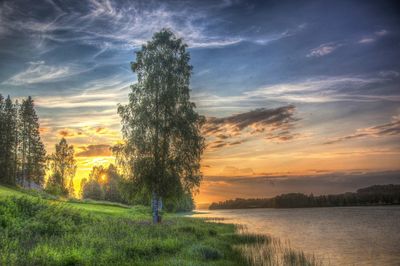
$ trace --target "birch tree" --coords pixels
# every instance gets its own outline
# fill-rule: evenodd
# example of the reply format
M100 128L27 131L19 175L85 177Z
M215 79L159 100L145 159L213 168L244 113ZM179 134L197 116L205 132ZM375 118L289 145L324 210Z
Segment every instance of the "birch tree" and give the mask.
M123 160L128 170L132 185L144 189L151 193L152 199L153 223L160 222L158 207L161 198L173 197L180 193L196 189L200 184L202 177L200 170L200 160L204 147L204 139L200 132L201 127L205 118L196 113L194 103L190 101L190 93L189 84L192 70L192 66L189 64L190 56L186 50L187 46L168 29L164 29L154 35L152 40L143 45L141 50L136 53L136 62L131 63L131 68L138 78L138 82L132 86L128 104L119 106L118 111L122 121L122 134L125 142L118 154L125 156Z

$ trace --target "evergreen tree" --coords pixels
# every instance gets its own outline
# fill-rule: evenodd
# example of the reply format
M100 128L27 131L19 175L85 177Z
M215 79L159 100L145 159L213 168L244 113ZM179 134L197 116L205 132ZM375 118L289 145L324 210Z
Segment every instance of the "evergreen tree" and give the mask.
M4 121L3 128L3 148L2 155L4 159L5 165L4 163L3 174L6 179L5 181L10 184L14 184L14 186L16 182L15 178L16 176L15 168L17 157L16 141L17 135L16 137L17 131L17 122L16 124L17 116L17 110L9 95L5 102L4 106L3 121Z
M19 117L20 121L20 141L21 145L20 149L21 155L21 182L23 186L27 185L30 187L33 182L41 186L44 181L44 175L46 159L45 156L45 149L40 137L39 124L38 117L34 108L34 102L31 96L23 101L20 107Z
M5 164L6 164L4 155L5 153L5 141L4 137L5 121L5 110L4 106L5 106L4 98L0 93L0 182L4 183L6 182L5 169Z
M49 156L50 164L50 169L52 173L50 177L46 186L46 190L52 193L57 194L68 195L73 195L74 191L73 184L73 179L75 175L77 167L75 158L74 157L74 150L73 146L68 144L65 138L62 138L59 143L55 145L55 152Z

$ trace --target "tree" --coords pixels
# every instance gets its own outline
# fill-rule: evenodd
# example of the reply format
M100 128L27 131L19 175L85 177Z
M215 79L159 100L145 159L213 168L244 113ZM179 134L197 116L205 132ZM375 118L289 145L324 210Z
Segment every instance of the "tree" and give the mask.
M127 203L124 197L122 189L122 178L119 174L116 167L111 163L106 169L102 166L95 166L93 167L88 179L83 179L81 183L82 193L82 198L87 198L99 200L105 200L114 202Z
M3 125L2 134L3 140L2 153L4 164L2 172L6 179L6 182L10 184L16 184L16 174L17 152L16 142L17 136L17 110L9 95L5 101L4 107L3 118L4 123Z
M4 156L5 148L5 140L4 136L5 126L5 111L4 107L5 105L4 98L0 93L0 181L5 183L6 181L6 177L4 173L5 166L6 164Z
M40 137L39 124L38 117L34 108L34 102L31 96L30 96L22 102L19 113L20 119L20 146L22 158L21 157L22 174L21 183L25 186L27 182L30 187L33 182L41 186L44 181L44 176L46 160L46 152Z
M156 223L160 221L158 207L159 199L172 197L177 194L182 194L186 191L191 191L199 186L202 178L200 170L200 160L204 147L204 139L199 131L205 119L195 112L195 104L190 101L190 92L189 85L192 67L189 63L190 55L186 50L187 46L168 29L164 29L154 35L152 40L143 45L141 51L136 52L136 61L131 64L132 71L137 74L138 82L132 86L128 104L119 106L118 111L122 121L122 132L125 143L120 148L119 154L126 157L121 161L128 165L129 175L133 185L151 192L152 196L153 222Z
M102 187L101 182L105 182L106 178L106 169L101 165L99 166L94 166L91 171L89 175L89 180L83 179L81 183L82 195L83 199L104 200L104 191Z
M74 157L74 149L73 145L68 145L68 144L65 138L62 138L59 143L55 145L55 151L49 158L50 164L50 168L52 173L48 181L47 188L48 191L58 194L58 192L64 195L73 194L73 179L75 175L77 167L75 158Z
M120 188L122 179L120 175L119 175L116 167L112 164L110 164L107 169L106 171L105 180L103 181L104 199L105 200L115 202L120 202L125 203L125 201L123 198L122 192Z

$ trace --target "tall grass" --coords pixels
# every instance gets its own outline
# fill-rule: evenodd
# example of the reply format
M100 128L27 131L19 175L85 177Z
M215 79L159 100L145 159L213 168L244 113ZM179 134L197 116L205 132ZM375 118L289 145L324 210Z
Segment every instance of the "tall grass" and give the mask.
M280 265L287 266L285 265L296 266L319 266L323 263L316 259L314 255L305 255L302 251L298 251L291 248L289 242L282 243L279 239L268 236L263 236L249 233L246 227L238 224L237 229L238 234L246 238L250 238L255 240L244 244L236 245L235 248L242 254L249 265L260 266L273 266Z

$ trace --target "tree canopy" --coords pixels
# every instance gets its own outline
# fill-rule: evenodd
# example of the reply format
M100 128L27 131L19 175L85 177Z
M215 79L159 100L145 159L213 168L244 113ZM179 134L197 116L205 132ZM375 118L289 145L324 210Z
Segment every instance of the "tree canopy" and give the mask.
M73 179L75 175L77 167L76 161L74 157L74 147L68 144L65 138L62 138L59 143L55 145L55 152L49 156L49 160L51 173L47 185L47 190L55 194L72 195L74 191L73 184Z
M46 152L40 136L39 123L39 119L36 113L33 99L30 97L23 99L22 104L14 103L9 96L6 99L0 94L0 182L14 185L18 184L24 186L31 186L35 184L40 187L44 182L45 164L46 160L45 156Z
M204 118L195 111L195 104L190 101L190 91L189 86L192 68L189 63L190 55L186 50L187 46L168 29L164 29L159 32L155 33L152 40L143 45L141 50L136 53L136 61L131 64L132 70L137 74L138 82L132 86L128 104L119 106L118 111L122 120L122 132L125 143L117 148L120 162L128 169L128 174L135 186L145 189L153 195L153 203L158 202L159 198L173 197L186 191L191 191L199 186L202 178L200 170L200 160L204 147L204 139L200 131Z

